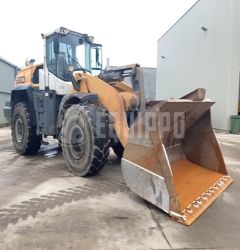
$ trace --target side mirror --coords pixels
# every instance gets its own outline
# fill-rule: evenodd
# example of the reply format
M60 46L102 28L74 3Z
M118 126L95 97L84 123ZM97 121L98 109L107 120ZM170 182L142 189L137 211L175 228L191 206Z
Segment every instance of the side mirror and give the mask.
M54 52L55 54L59 54L59 38L57 37L58 38L54 38Z

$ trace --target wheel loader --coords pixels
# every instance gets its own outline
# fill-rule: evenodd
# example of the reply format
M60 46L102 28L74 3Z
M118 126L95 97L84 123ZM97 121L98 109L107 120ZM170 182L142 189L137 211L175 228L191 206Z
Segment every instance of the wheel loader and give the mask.
M123 177L131 190L144 199L165 211L173 219L188 226L232 183L232 179L228 176L225 164L211 125L210 114L210 108L215 102L205 98L205 89L198 89L179 99L174 99L159 101L146 101L144 90L144 78L140 66L136 64L102 70L102 45L95 43L93 37L61 27L50 34L41 34L45 44L44 63L34 65L33 61L19 72L16 77L15 87L12 91L10 106L5 108L5 115L11 119L12 138L15 149L21 155L33 155L40 149L43 139L51 135L58 140L63 152L64 159L70 171L79 176L88 176L95 175L105 166L108 156L110 146L121 160ZM129 84L124 83L126 76L131 80Z

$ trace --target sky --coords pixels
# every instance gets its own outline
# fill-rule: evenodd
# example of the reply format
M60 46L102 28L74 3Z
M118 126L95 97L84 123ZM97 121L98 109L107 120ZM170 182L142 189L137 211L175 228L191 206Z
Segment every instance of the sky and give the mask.
M0 56L9 61L21 67L24 66L26 57L36 59L38 63L43 61L43 49L44 44L40 33L49 33L61 26L83 33L94 36L95 42L103 44L103 65L106 65L106 58L110 58L110 65L119 66L128 64L137 63L145 67L156 67L157 63L157 41L197 0L93 0L47 0L38 1L22 0L9 0L1 2L0 17Z

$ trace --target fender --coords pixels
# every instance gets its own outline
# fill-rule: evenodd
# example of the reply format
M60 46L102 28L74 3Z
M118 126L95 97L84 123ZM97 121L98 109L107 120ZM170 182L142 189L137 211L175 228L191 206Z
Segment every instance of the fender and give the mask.
M34 90L33 89L30 85L18 85L12 90L11 95L11 104L10 102L11 110L11 114L12 116L12 111L15 104L19 102L25 102L28 106L31 117L31 119L33 126L36 126L36 116L34 108L33 93Z
M58 130L60 130L62 125L62 122L64 118L64 116L67 110L71 105L76 104L82 103L83 104L88 104L86 103L94 104L98 106L99 104L99 100L97 95L96 94L86 93L78 93L74 94L69 94L64 96L61 101L59 107L59 111L57 121L57 126Z

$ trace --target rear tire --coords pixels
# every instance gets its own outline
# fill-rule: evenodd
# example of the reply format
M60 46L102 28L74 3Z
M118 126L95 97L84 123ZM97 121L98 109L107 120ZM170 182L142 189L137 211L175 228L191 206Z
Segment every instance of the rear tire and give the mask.
M12 117L11 127L13 144L17 152L22 155L32 155L36 153L40 148L41 144L41 137L36 134L36 129L32 124L30 113L27 104L23 102L20 102L15 105L13 110Z
M71 106L67 111L64 118L62 127L61 132L61 137L62 147L64 158L68 167L70 171L76 175L81 176L89 176L96 175L104 166L106 164L109 153L109 146L110 142L107 129L108 127L106 119L105 112L101 109L95 106L90 104L85 106L78 104Z

